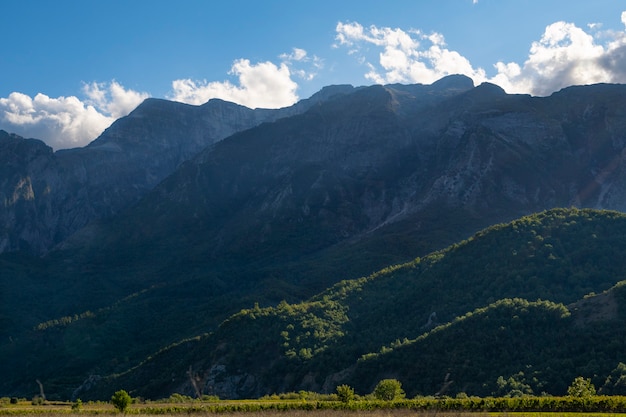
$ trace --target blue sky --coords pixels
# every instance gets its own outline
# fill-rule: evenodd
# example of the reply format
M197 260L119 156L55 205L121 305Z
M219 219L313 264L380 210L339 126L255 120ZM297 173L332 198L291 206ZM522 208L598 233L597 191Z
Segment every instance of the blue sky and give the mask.
M147 97L165 98L198 105L216 97L252 107L284 107L330 84L419 83L428 84L448 74L463 73L473 78L476 84L486 81L497 83L508 92L547 95L569 85L602 82L626 83L626 1L608 0L394 0L388 2L364 0L175 0L0 0L3 32L0 53L0 129L43 140L56 149L83 146L95 138L116 119L127 114Z

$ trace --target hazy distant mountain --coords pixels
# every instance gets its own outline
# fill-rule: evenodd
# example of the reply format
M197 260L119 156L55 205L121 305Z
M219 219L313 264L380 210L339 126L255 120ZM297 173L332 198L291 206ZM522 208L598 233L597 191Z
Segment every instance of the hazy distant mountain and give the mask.
M41 143L3 134L8 171L2 183L5 252L21 247L44 251L58 241L57 248L38 260L16 252L0 257L2 295L0 361L17 365L0 384L0 393L22 392L34 378L47 379L60 394L72 390L89 375L125 371L165 345L215 329L219 323L241 308L305 299L343 279L355 278L448 246L489 225L553 207L586 207L626 210L626 174L623 160L626 126L626 85L598 85L568 88L544 98L507 94L492 83L475 87L467 76L449 76L431 85L345 86L331 87L289 109L254 111L220 101L197 107L151 99L107 130L103 136L85 148L53 153Z

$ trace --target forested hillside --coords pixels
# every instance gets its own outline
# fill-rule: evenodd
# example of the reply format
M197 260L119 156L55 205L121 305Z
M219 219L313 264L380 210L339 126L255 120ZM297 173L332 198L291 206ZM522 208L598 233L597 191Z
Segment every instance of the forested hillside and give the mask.
M569 209L555 209L489 228L458 244L406 264L390 267L365 278L341 282L303 303L245 309L225 321L215 333L170 347L129 372L103 381L97 391L107 386L131 386L139 396L192 389L186 374L191 368L203 393L232 397L247 397L302 389L330 392L344 382L367 394L381 378L399 378L410 395L434 395L444 387L447 394L499 395L514 391L563 394L574 376L585 375L601 387L611 372L624 362L626 287L619 283L625 279L626 216L616 212Z

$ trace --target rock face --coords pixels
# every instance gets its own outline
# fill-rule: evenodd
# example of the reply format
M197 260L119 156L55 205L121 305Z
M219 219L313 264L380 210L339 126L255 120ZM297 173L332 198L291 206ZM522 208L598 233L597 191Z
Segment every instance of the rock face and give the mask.
M1 226L0 233L0 252L28 248L28 242L37 242L49 240L49 234L40 227L39 217L46 215L47 206L36 201L36 197L49 194L49 186L48 181L44 180L42 174L56 171L55 159L51 148L40 141L31 139L26 139L0 131L0 213ZM54 174L49 175L49 181L55 181Z
M143 218L168 219L168 213L176 213L176 225L206 228L215 239L213 253L255 253L249 250L253 243L288 251L300 245L281 245L286 233L295 240L306 239L312 250L349 239L363 239L399 223L416 231L425 220L446 214L459 213L468 221L475 219L484 225L553 207L574 206L626 210L626 175L624 163L626 130L626 86L609 85L569 88L546 98L507 94L491 83L472 88L465 77L451 77L431 86L372 86L315 107L306 112L243 132L208 148L166 180L138 206ZM153 223L151 236L166 239L178 233L165 222ZM315 230L316 240L310 240L311 230Z
M332 86L324 89L312 97L287 108L275 110L259 109L254 110L221 100L212 100L201 106L196 106L156 99L148 99L126 117L119 119L100 136L86 147L54 152L39 140L27 140L0 130L0 195L3 203L0 208L0 253L23 250L35 253L44 253L91 221L108 217L137 201L157 184L204 148L230 135L268 121L300 113L317 103L352 90L352 86Z

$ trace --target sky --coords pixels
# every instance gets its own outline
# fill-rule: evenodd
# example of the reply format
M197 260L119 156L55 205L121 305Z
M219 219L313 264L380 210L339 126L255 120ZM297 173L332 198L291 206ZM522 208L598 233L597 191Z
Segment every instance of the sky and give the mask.
M567 86L597 83L626 83L626 0L312 0L0 0L2 36L0 43L0 129L23 136L41 139L56 150L87 145L117 119L126 115L149 96L198 105L216 97L253 108L276 108L288 106L332 84L351 84L355 86L392 83L429 84L449 74L466 74L478 85L483 82L496 83L508 92L546 96Z

